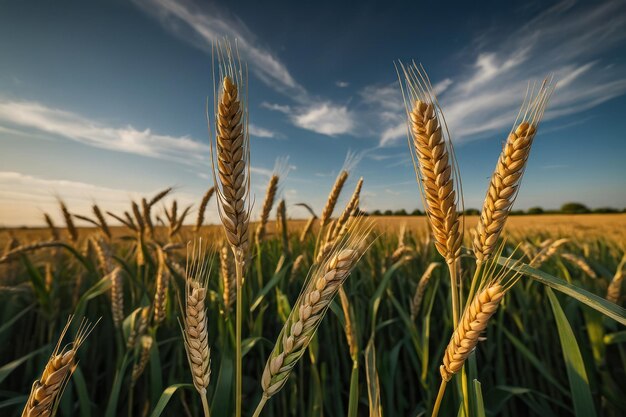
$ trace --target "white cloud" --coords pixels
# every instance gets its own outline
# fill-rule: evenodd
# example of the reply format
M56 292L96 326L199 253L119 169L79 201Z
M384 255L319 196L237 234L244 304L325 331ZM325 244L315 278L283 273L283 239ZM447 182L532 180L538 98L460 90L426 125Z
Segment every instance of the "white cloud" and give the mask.
M340 88L347 88L350 84L348 82L339 80L335 82L335 85Z
M465 139L506 132L514 121L529 82L540 82L547 75L554 74L558 84L545 116L546 121L587 110L611 99L626 93L626 80L623 76L625 69L619 61L602 54L611 48L622 44L626 36L626 2L613 0L602 3L578 3L566 0L530 19L526 24L508 32L508 37L486 36L471 44L474 49L462 51L459 59L472 64L460 67L451 77L433 83L453 138ZM377 122L371 131L379 137L379 146L388 146L403 143L406 136L406 119L399 87L395 83L385 86L370 86L362 90L361 97L366 109L359 113L359 123ZM429 73L434 82L437 75ZM495 27L493 33L503 28Z
M346 106L338 106L328 102L313 105L307 108L301 109L297 113L292 115L292 120L296 126L322 134L331 136L343 134L351 133L355 124L353 115Z
M3 130L34 130L38 133L44 133L62 137L87 145L114 151L130 153L149 157L167 159L185 163L207 161L209 153L209 145L194 140L187 136L177 137L154 133L149 129L139 130L131 126L121 127L112 127L90 120L72 112L48 107L36 102L20 101L8 101L0 99L0 122L4 125Z
M263 128L252 124L249 124L248 129L249 127L249 135L264 138L274 138L278 135L276 133L268 129Z
M288 105L281 105L273 103L263 102L262 102L260 107L286 114L289 114L291 111L291 107Z
M203 50L210 51L213 43L227 38L237 40L237 45L242 56L248 63L252 72L262 81L274 89L305 102L307 95L305 89L298 84L285 65L267 48L261 45L253 34L239 18L231 16L214 6L202 8L187 0L180 1L172 0L134 0L147 13L157 16L168 29L178 36L192 42Z

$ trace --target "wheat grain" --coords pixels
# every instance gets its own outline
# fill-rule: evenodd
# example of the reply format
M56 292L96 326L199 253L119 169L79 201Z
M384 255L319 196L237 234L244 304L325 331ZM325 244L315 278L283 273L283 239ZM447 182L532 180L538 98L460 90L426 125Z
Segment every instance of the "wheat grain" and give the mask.
M185 296L183 328L183 337L188 359L192 374L193 385L202 397L206 397L207 390L210 379L210 349L208 343L207 320L205 303L207 292L207 285L209 277L209 271L207 270L206 253L200 240L196 247L188 257L187 275Z
M80 324L77 334L71 343L61 348L61 344L68 330L71 323L72 318L71 316L60 336L57 344L44 369L42 376L33 383L31 391L21 417L30 417L53 416L64 388L68 382L76 367L76 359L77 351L91 332L97 323L93 325L84 320Z
M534 268L538 268L539 267L550 258L557 252L558 248L569 241L569 239L559 239L546 246L533 257L530 262L529 265Z
M158 260L156 284L155 294L153 303L154 315L154 321L157 325L163 322L166 316L166 306L169 287L169 275L166 267L165 258L165 254L163 250L159 249L157 250Z
M225 245L223 245L220 251L220 272L222 283L222 297L225 310L227 312L231 310L236 298L236 280L234 275L230 249Z
M261 383L264 392L262 396L266 399L277 393L285 384L293 368L304 353L309 343L337 292L366 249L366 243L371 227L357 222L348 233L349 237L343 244L327 256L324 260L311 274L301 294L295 304L281 332L266 364Z
M431 277L433 272L440 264L437 262L431 262L426 269L422 275L419 281L415 292L410 304L410 313L411 321L414 322L417 317L423 298L425 290Z
M460 371L465 361L477 344L481 333L485 330L490 319L497 309L501 300L504 296L505 290L503 286L496 282L488 286L474 297L472 303L468 306L459 323L445 351L444 356L443 363L440 367L440 372L444 381L449 381L452 377L452 375Z
M300 235L300 239L299 239L301 243L304 242L307 236L312 229L314 223L317 218L316 216L311 216L305 225Z
M72 243L76 243L78 240L78 231L76 228L72 218L72 215L67 208L66 204L60 199L59 202L63 217L65 221L68 234Z
M554 86L546 79L536 94L532 90L529 99L525 101L520 110L521 122L516 122L513 129L509 135L493 173L481 213L473 243L475 257L478 264L485 262L491 255L495 249L498 238L504 226L517 195L533 141Z
M103 234L109 239L112 237L110 229L106 220L102 212L97 204L93 204L92 206L92 210L99 224L99 227Z
M134 318L127 342L127 348L134 348L138 337L142 337L146 333L150 317L150 307L142 307L137 314L134 315Z
M144 372L147 365L150 359L150 353L152 346L153 342L153 338L149 335L145 335L141 337L141 347L139 359L134 365L132 370L131 377L131 385L134 386Z
M261 241L266 233L266 226L273 206L278 185L279 177L275 174L271 176L271 177L268 183L264 201L261 212L259 224L256 235L257 240Z
M287 218L286 209L286 204L284 199L281 199L277 206L276 215L276 222L281 236L283 256L286 258L290 258L290 252L288 230Z
M199 207L194 230L197 233L203 225L206 209L211 198L215 191L215 187L210 187L204 195L202 199Z
M152 238L154 237L154 225L152 221L151 207L146 199L143 197L141 201L142 207L141 206L142 211L141 216L146 227L149 237Z
M607 289L606 298L609 302L618 303L621 295L621 291L622 283L624 277L626 265L626 255L624 255L616 270L615 274L610 283Z
M118 328L120 328L124 319L124 290L122 270L118 265L110 274L111 286L111 306L114 325Z
M48 213L44 213L44 218L50 232L52 240L60 240L58 230L55 225L52 219Z
M327 201L320 217L320 226L323 227L327 225L332 215L335 206L337 202L342 189L345 183L348 178L348 171L343 169L337 177L329 195Z
M593 279L597 279L597 275L587 262L582 258L576 255L569 253L564 253L560 256L565 259L579 267L583 272Z

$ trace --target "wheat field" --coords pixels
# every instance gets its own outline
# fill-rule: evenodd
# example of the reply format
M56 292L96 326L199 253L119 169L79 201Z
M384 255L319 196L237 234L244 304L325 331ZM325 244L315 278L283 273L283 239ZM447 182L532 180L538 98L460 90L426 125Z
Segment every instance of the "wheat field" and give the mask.
M197 200L197 209L179 207L173 188L129 202L127 212L111 213L94 203L91 214L77 214L60 199L59 210L65 223L56 225L45 212L46 228L3 230L0 237L0 414L8 416L337 416L617 416L626 415L626 339L623 282L626 266L626 215L510 216L540 122L555 87L552 78L529 90L496 164L479 217L464 216L458 164L442 112L425 71L416 65L398 64L416 179L416 202L421 198L427 216L370 217L360 209L361 189L367 189L367 178L352 178L349 162L339 172L323 210L307 219L290 220L290 211L296 203L280 198L280 172L271 175L259 218L252 219L252 204L246 68L228 42L216 45L214 114L210 114L212 184ZM203 224L209 210L222 221L218 226ZM77 220L94 226L77 228Z

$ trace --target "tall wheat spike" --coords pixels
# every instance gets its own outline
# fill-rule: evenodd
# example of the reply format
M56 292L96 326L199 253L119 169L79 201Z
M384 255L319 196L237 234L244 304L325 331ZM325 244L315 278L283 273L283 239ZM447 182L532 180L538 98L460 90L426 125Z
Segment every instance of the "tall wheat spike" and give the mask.
M569 241L569 239L562 238L564 239L559 239L542 248L531 260L529 264L531 267L536 268L540 267L542 264L550 258L557 252L558 248Z
M111 239L112 235L109 227L105 217L104 216L101 210L97 204L93 204L92 206L92 210L99 223L99 227L103 234L109 239Z
M569 253L564 253L560 256L565 259L579 267L582 271L590 277L594 279L598 278L597 274L585 260L579 256Z
M621 295L621 291L622 283L624 278L626 266L626 255L624 255L616 270L615 274L608 286L606 296L607 301L618 303Z
M233 269L232 255L229 248L225 245L223 245L220 251L220 272L222 283L222 296L224 307L227 313L231 310L236 298L236 280Z
M423 299L424 293L429 282L433 272L441 263L435 262L431 262L426 269L420 279L416 288L416 290L410 304L410 313L411 321L415 321L421 305Z
M50 232L52 240L60 240L58 230L55 225L52 219L49 215L48 213L44 213L44 218Z
M459 275L461 247L463 236L463 228L462 218L459 214L462 210L462 193L460 183L460 178L446 124L429 79L425 73L414 63L409 66L399 65L404 77L403 96L408 117L410 136L409 141L416 174L424 202L425 209L435 240L435 246L447 263L450 271L452 315L454 325L458 324L459 312L459 298L457 282Z
M474 237L473 246L477 264L481 264L490 257L496 247L497 241L508 217L510 211L517 196L522 178L530 152L533 141L554 87L551 79L546 79L536 93L533 89L528 93L502 151L491 179Z
M310 272L309 277L286 322L267 361L261 382L263 390L263 397L255 415L258 415L266 401L283 387L296 363L301 358L337 292L367 248L371 224L360 221L354 222L343 243L332 252L318 265Z
M27 417L54 416L56 409L64 388L68 382L76 367L76 359L77 351L91 332L97 323L92 325L84 319L81 323L76 335L72 342L62 347L62 342L68 330L73 317L70 317L60 336L57 344L44 369L42 376L33 383L32 388L24 409L22 413L22 417Z
M276 219L277 227L281 237L283 254L286 258L290 257L290 252L288 230L287 216L286 209L286 204L284 199L281 199L277 206L276 215Z
M218 56L217 74L214 73L214 80L218 91L214 92L215 102L215 120L216 128L215 151L211 140L213 172L218 204L218 210L227 239L230 244L235 259L237 296L236 301L235 346L235 372L236 376L235 387L235 416L242 417L242 345L241 341L243 308L241 295L249 243L250 191L250 158L247 98L247 69L244 69L237 55L228 42L222 44L217 44L215 50Z
M453 265L459 260L462 237L462 227L458 211L458 197L455 182L459 181L454 162L454 154L442 113L426 74L414 64L409 66L401 65L405 81L403 92L408 114L412 148L416 171L425 202L425 208L435 239L435 246L448 264Z
M208 263L206 257L207 250L202 245L202 240L198 240L188 257L186 272L187 277L186 284L183 325L181 325L188 360L192 374L193 383L201 398L206 417L210 415L206 396L211 374L210 365L210 349L208 343L207 321L205 300L207 295L207 287L209 276Z
M75 244L78 240L78 231L74 223L72 216L67 207L63 201L59 199L59 202L63 217L65 221L68 234L70 238L71 242Z
M111 306L114 325L118 328L120 328L124 319L124 298L123 273L121 267L117 266L110 274L111 284Z
M316 216L311 216L305 225L301 233L300 237L300 241L301 243L305 241L308 234L312 229L314 223L317 218Z
M260 241L264 238L266 231L266 226L268 222L269 218L274 203L276 192L278 187L279 175L273 174L270 178L268 183L266 192L265 197L262 208L258 228L257 226L256 238Z
M150 317L150 307L142 307L135 317L127 342L127 348L134 348L138 337L142 337L146 332L148 325Z
M349 175L347 170L342 170L337 177L329 195L324 208L320 217L320 226L323 227L327 225L332 215L335 206L337 202L342 189Z
M150 351L153 344L153 340L152 336L146 335L142 335L140 341L140 353L138 361L133 365L131 376L131 385L134 386L144 372L147 365L150 359Z
M199 207L195 226L194 231L197 232L199 231L203 224L207 206L209 202L215 191L215 186L211 186L204 195L202 199L201 203Z
M226 237L232 248L237 262L245 263L245 256L249 244L248 240L250 180L248 119L246 90L247 78L241 63L234 56L229 43L217 47L219 58L218 72L219 90L216 96L216 137L215 142L216 190L220 217L225 231Z
M169 274L167 270L165 259L165 255L164 250L158 249L158 261L155 296L153 304L154 314L154 323L159 324L165 320L166 314L167 297L169 289Z

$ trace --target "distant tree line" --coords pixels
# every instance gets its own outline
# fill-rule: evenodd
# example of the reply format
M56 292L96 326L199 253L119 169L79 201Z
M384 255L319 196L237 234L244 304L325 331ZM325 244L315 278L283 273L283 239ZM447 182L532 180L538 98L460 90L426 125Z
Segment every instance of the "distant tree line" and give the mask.
M510 215L530 215L553 214L588 214L592 213L596 214L617 213L626 213L626 208L622 209L618 209L610 207L602 207L591 209L583 204L574 202L564 203L559 209L545 209L539 206L530 208L526 210L515 210L511 211ZM369 215L376 216L417 216L426 215L423 211L416 209L409 213L404 209L398 210L375 210L368 213ZM473 208L469 208L464 210L464 215L480 215L480 210Z

